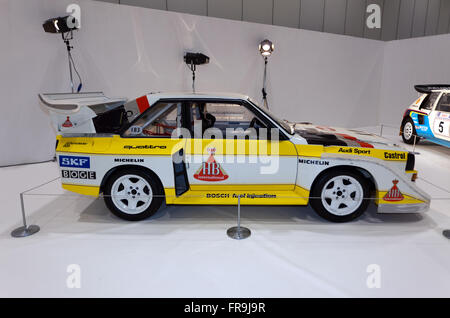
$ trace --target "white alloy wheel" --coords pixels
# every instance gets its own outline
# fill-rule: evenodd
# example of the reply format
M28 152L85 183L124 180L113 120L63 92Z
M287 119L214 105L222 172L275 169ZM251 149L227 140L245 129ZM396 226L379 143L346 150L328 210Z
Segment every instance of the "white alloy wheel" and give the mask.
M413 136L413 126L411 122L409 121L408 121L404 124L403 131L403 135L406 140L410 140Z
M114 205L121 211L127 214L138 214L144 212L150 205L153 199L152 189L147 180L138 175L130 174L126 174L115 180L111 188L111 198Z
M341 175L329 180L322 189L321 196L322 205L328 212L337 216L343 216L348 215L356 211L360 206L364 199L364 191L359 181L351 176Z

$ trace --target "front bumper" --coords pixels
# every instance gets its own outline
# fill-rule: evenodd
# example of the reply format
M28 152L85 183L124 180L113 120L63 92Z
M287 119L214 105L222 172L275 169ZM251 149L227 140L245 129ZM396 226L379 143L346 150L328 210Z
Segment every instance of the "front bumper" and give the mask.
M421 213L425 212L429 209L430 205L430 204L429 200L428 202L417 203L411 204L378 204L378 213Z

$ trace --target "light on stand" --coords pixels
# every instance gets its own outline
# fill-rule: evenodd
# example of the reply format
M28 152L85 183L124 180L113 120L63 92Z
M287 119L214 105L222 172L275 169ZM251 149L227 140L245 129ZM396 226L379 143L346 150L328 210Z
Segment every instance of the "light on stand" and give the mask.
M270 56L274 50L274 46L272 42L270 40L266 39L259 44L259 50L261 54L264 58L266 58Z
M195 92L195 78L196 66L199 65L208 64L209 62L209 57L201 53L197 53L187 52L184 57L184 61L188 66L192 72L192 89L194 94Z
M77 88L77 93L81 91L82 85L82 81L74 62L71 51L74 47L70 45L70 41L73 40L73 31L79 29L79 23L75 17L69 15L69 16L53 18L46 20L43 24L44 31L48 33L60 33L64 42L66 46L68 57L69 67L69 71L71 87L71 92L74 93L74 86L73 82L72 69L76 72L79 80L79 84Z
M274 45L270 40L266 39L259 44L258 49L264 60L264 65L263 86L262 90L263 100L263 104L268 110L267 95L266 89L267 73L267 69L268 57L273 53L274 49Z

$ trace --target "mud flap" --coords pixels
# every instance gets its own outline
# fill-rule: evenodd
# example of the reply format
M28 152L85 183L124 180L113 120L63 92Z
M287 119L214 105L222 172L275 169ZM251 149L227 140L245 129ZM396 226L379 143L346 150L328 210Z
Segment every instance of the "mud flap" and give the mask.
M187 175L187 171L185 163L184 151L185 150L181 149L172 155L174 173L175 189L175 193L177 197L189 190L189 184Z

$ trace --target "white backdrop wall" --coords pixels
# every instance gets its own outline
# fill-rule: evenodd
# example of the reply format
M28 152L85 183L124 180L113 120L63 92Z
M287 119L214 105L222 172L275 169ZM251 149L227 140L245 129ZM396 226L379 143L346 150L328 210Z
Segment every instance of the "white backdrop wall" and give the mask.
M261 97L263 62L257 50L257 44L265 38L273 39L276 50L269 62L269 106L278 116L294 121L311 121L320 124L353 127L378 124L378 110L383 58L384 42L317 32L205 17L90 1L58 0L0 0L0 91L2 112L0 118L0 165L4 165L47 160L53 156L55 139L47 114L38 106L37 97L38 92L68 92L69 88L67 58L64 44L58 35L44 33L41 25L45 19L63 15L69 3L79 3L82 10L82 29L75 34L73 55L84 82L84 91L102 90L109 95L134 98L151 91L190 90L191 75L181 58L186 50L203 52L211 57L210 65L198 67L197 91L225 91L246 93L259 102Z
M419 84L445 84L450 83L450 61L449 57L450 43L450 34L386 42L384 52L384 58L382 78L382 85L380 95L379 120L381 124L400 126L402 116L407 107L417 98L418 94L414 89L414 85Z

